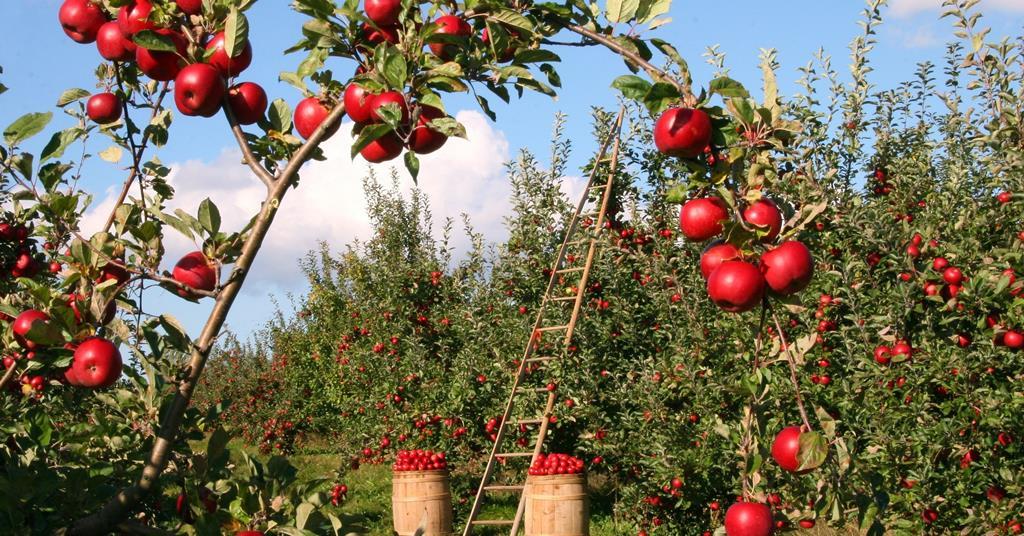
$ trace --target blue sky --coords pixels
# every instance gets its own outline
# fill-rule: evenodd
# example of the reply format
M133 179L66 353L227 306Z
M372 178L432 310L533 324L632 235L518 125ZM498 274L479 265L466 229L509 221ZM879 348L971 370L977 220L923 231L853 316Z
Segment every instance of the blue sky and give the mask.
M431 197L437 215L455 217L466 211L488 237L500 238L504 194L500 162L523 147L545 155L554 113L568 113L567 131L582 158L590 149L588 116L591 106L614 106L617 94L608 87L614 78L627 72L621 62L602 49L561 48L563 88L557 100L532 93L508 106L490 98L499 117L496 125L479 116L471 99L457 95L446 99L446 107L469 125L470 142L453 143L425 161L420 180ZM733 77L758 89L757 51L769 47L777 48L783 94L795 93L796 68L806 63L820 46L833 56L833 65L841 70L849 63L847 44L860 31L856 23L864 4L856 0L721 0L715 3L676 0L670 15L674 21L650 34L673 42L690 63L696 85L706 84L712 72L701 57L707 46L719 44ZM257 264L250 287L240 296L228 324L239 333L248 333L272 314L271 295L287 303L286 293L301 293L303 281L297 276L294 259L318 240L325 240L338 250L355 236L366 237L369 230L359 200L359 184L367 166L348 161L346 128L327 149L332 159L307 170L308 179L290 202L304 208L282 213L280 224L271 234L270 248ZM0 63L5 71L0 80L12 90L0 97L0 128L24 112L51 110L63 89L73 87L94 88L92 73L99 59L93 45L79 45L66 38L55 20L60 0L1 0L0 15ZM173 164L182 207L193 207L206 195L215 198L230 224L258 209L259 183L238 166L234 145L223 119L177 118L169 145L158 153L163 162ZM894 0L879 34L871 79L879 88L891 87L911 77L918 61L942 62L943 43L952 36L950 21L938 19L940 0ZM284 56L281 52L297 40L304 18L287 9L285 0L263 0L248 13L256 60L242 78L262 84L273 98L281 97L293 103L299 99L298 91L276 80L280 71L293 70L301 55ZM986 0L984 24L993 27L994 36L1019 34L1024 20L1024 0ZM96 220L112 190L125 176L117 167L98 161L87 166L84 186L97 195L92 220ZM197 333L208 306L191 306L159 290L146 300L148 307L173 313ZM329 66L338 74L352 70L351 63L333 59ZM168 246L173 255L185 252L190 246L179 239ZM63 128L70 122L58 114L53 126ZM99 140L88 148L95 154L107 146Z

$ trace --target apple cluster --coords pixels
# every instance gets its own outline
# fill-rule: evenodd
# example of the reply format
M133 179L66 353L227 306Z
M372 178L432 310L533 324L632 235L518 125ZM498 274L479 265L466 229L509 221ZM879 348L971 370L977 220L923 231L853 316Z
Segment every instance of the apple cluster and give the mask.
M582 459L567 454L557 453L539 454L529 468L528 474L532 476L540 476L563 475L582 474L584 471L584 463Z
M339 506L344 499L347 495L348 491L347 485L341 484L337 484L332 487L331 492L331 502L333 506Z
M202 15L203 0L174 0L178 15L170 25L161 27L151 20L153 5L150 0L131 0L117 11L113 18L100 6L90 0L65 0L60 9L58 17L64 32L76 42L86 44L95 42L100 56L106 60L118 62L133 62L143 74L157 81L174 81L175 104L183 115L211 117L219 112L226 98L236 120L243 125L254 124L264 116L268 103L266 94L262 87L252 82L242 82L228 87L226 82L237 76L250 65L253 57L251 44L247 41L229 55L224 31L196 37L202 27L192 25L192 17ZM90 97L86 105L86 112L90 119L101 125L111 125L121 119L123 104L118 94L108 91ZM170 42L174 50L167 50L153 42ZM140 41L135 38L146 31L147 39Z
M31 238L31 230L23 224L14 224L3 222L0 225L0 279L10 276L12 278L19 278L23 277L32 278L41 273L43 268L44 264L39 258L36 241ZM57 264L56 268L58 272L61 266ZM51 273L54 267L51 265Z
M393 470L401 472L408 471L445 471L448 467L445 452L436 452L429 450L417 449L415 450L401 450L397 452L396 461L393 465Z
M90 337L77 344L71 343L65 344L65 349L73 351L72 362L63 374L63 378L69 385L92 389L99 389L112 386L121 376L123 364L119 349L110 341L101 337ZM50 316L43 312L32 308L19 314L11 326L15 340L25 352L4 359L5 369L14 366L16 359L23 356L30 360L35 359L36 353L46 351L46 346L40 342L35 334L44 333L52 329ZM41 386L32 385L38 393L43 390Z

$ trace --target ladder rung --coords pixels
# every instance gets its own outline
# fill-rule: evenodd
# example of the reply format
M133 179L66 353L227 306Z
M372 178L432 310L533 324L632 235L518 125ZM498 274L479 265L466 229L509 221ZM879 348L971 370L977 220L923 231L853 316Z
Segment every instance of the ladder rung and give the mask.
M513 524L513 520L475 520L471 521L471 525L492 526L509 526Z
M567 268L556 270L557 275L558 274L563 274L580 272L584 270L584 267L575 267L571 268Z
M566 296L551 298L551 301L556 301L560 302L565 301L575 301L577 296L573 295L571 296Z
M521 392L525 392L546 393L550 391L545 387L529 388L531 387L519 387L517 391Z
M534 453L530 452L515 452L513 453L500 453L494 456L504 458L519 457L532 457Z
M585 239L569 242L566 244L572 246L576 245L580 245L591 242L592 238L587 238Z
M513 424L516 426L524 424L529 425L533 424L538 425L546 421L545 419L537 418L532 419L522 419L518 420ZM512 424L514 423L510 423L508 424Z
M524 490L525 486L519 485L490 485L483 487L485 491L512 492L520 492Z
M547 332L563 330L567 329L570 326L566 325L562 325L558 326L552 326L540 328L537 329L538 332Z
M543 362L551 361L557 358L554 356L540 356L538 357L534 357L526 359L526 363Z

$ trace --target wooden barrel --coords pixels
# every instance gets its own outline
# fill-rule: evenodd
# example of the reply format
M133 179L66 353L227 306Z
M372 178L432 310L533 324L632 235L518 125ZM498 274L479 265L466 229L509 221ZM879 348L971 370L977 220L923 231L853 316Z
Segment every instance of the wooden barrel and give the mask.
M585 475L528 476L525 491L525 505L524 520L526 536L589 536L589 514Z
M398 536L412 536L422 524L425 528L424 536L450 536L452 532L452 510L449 477L447 471L394 471L393 476L393 493L392 500L394 529Z

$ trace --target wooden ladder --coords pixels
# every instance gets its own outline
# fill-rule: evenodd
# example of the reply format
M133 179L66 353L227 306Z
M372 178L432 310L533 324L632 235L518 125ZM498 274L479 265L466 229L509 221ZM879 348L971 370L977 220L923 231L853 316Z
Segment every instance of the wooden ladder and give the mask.
M569 224L552 268L549 281L538 312L504 411L500 419L495 439L462 536L470 536L476 527L510 527L510 536L516 536L520 530L525 507L525 468L520 483L495 485L491 483L497 464L512 458L528 458L531 465L541 452L557 397L556 393L541 387L524 387L526 377L559 357L555 351L549 355L537 355L538 339L545 334L564 333L562 340L563 352L570 344L579 318L590 273L598 246L598 235L603 227L618 163L621 130L624 114L624 107L616 117L615 124L602 144L583 193ZM486 496L490 493L520 493L516 514L513 519L478 519ZM525 426L538 426L532 451L516 452L505 452L503 447L508 428ZM517 395L546 393L546 401L540 414L514 418ZM551 322L547 317L549 306L573 305L567 321ZM583 266L569 267L566 261L570 249L586 246L586 254ZM553 295L556 288L563 289L566 285L564 278L571 275L578 275L574 294ZM608 169L607 178L602 180L597 177L601 169ZM610 146L611 154L606 157Z

